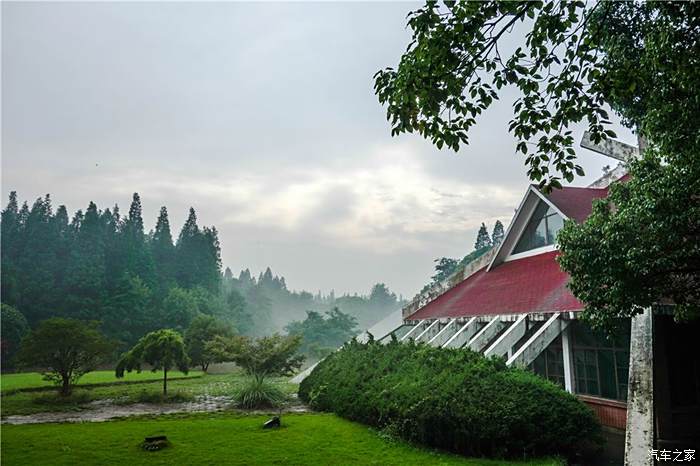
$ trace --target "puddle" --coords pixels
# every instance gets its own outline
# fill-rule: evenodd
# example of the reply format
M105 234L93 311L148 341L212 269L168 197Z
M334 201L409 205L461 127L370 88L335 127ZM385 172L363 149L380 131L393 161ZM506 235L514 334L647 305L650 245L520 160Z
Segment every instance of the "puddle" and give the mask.
M181 413L212 412L231 408L232 398L228 396L201 396L190 402L163 404L136 403L132 404L116 404L110 399L94 401L81 406L81 411L73 412L50 412L27 415L18 415L8 416L2 419L2 424L14 425L48 423L102 422L117 418L142 415L151 415ZM299 413L308 411L307 407L301 404L296 399L291 404L282 409L283 412ZM269 409L259 413L270 413ZM256 414L256 411L246 413Z

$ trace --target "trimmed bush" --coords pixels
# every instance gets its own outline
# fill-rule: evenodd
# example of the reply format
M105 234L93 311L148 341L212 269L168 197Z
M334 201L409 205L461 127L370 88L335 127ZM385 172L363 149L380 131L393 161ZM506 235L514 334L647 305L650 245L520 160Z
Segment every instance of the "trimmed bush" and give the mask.
M600 443L600 428L591 410L575 397L555 385L523 369L508 368L502 359L489 359L469 350L433 348L423 344L393 342L387 345L375 343L363 344L353 341L321 362L299 387L299 397L317 410L334 412L343 417L380 428L407 440L472 456L521 458L548 455L559 455L572 458L592 449Z

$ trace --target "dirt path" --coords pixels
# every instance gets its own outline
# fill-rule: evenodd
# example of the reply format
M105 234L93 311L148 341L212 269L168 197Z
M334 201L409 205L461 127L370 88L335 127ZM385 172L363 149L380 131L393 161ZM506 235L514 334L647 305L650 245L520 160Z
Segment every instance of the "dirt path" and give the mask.
M232 401L231 397L223 396L200 396L191 402L160 404L137 403L133 404L116 404L111 400L99 400L82 405L80 411L66 412L49 412L26 415L18 415L8 416L2 419L2 424L13 425L47 423L98 422L102 422L117 418L144 415L153 415L179 413L214 412L230 408ZM291 404L283 409L284 412L305 412L309 410L295 399ZM259 411L262 413L270 411Z

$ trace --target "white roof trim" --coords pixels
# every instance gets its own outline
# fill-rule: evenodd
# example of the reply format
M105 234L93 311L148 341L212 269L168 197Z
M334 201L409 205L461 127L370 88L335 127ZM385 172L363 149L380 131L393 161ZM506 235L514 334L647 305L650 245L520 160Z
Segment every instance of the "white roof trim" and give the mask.
M564 220L568 220L570 218L562 212L554 203L538 190L531 186L531 187L536 194L545 202L551 207L560 215L562 216Z
M487 272L492 269L501 253L501 250L506 243L509 237L512 233L512 229L520 215L522 215L522 210L528 198L533 194L543 201L559 214L565 220L569 219L555 204L537 189L533 185L529 185L527 190L520 203L505 232L503 239L499 245L492 259L486 269ZM548 252L543 248L538 248L537 253ZM503 260L498 262L505 262L506 258ZM529 217L525 223L526 225L529 220ZM520 256L519 258L528 256Z

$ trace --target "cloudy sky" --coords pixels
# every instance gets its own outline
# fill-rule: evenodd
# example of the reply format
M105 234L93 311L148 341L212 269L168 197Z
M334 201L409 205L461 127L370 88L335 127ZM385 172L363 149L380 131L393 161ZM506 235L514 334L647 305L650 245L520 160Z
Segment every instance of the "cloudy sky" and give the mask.
M102 209L117 203L126 211L133 191L141 194L147 227L153 227L160 205L167 205L176 235L191 205L197 210L200 225L214 225L219 229L224 263L235 271L248 267L256 274L268 265L294 289L366 293L374 282L384 282L399 294L413 295L431 275L433 259L440 256L460 257L471 250L479 223L508 222L527 185L523 160L514 153L514 141L507 131L514 94L507 95L485 115L472 135L472 144L458 153L437 150L416 135L391 138L384 111L373 94L372 75L382 67L395 65L409 40L404 15L418 4L404 3L170 3L2 3L2 198L14 189L26 201L51 192L55 205L65 204L71 213L94 200ZM596 178L609 159L579 150L587 177L574 183L581 186ZM629 132L616 128L622 140L634 141Z

